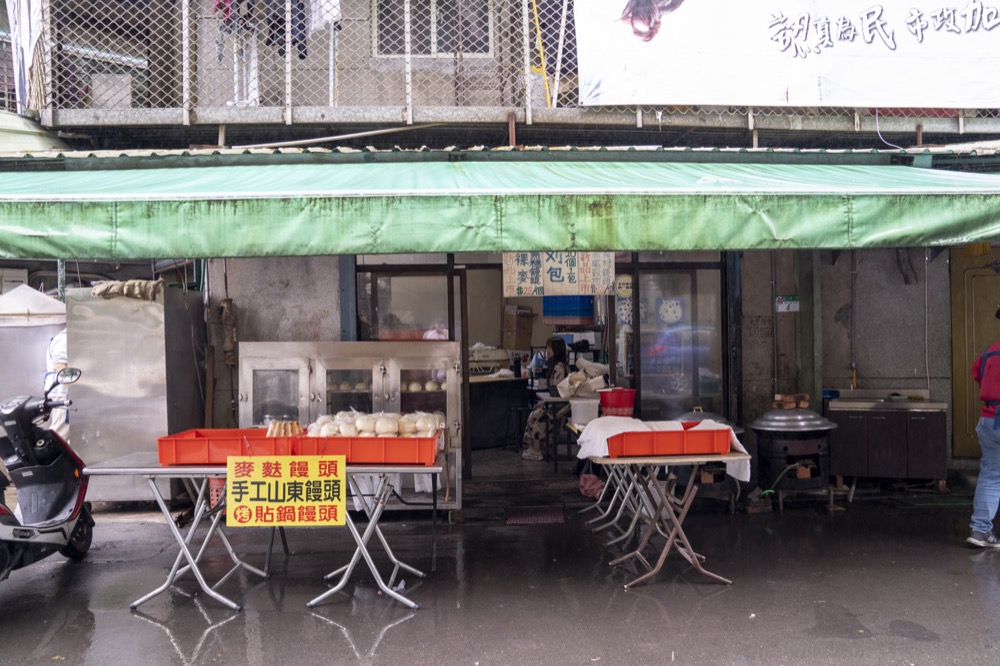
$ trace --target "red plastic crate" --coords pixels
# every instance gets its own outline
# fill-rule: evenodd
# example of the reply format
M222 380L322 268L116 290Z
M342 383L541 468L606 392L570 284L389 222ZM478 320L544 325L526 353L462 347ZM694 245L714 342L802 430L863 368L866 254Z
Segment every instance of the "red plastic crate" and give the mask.
M348 463L361 464L396 464L433 465L436 459L439 437L295 437L292 448L292 455L345 455Z
M157 439L159 465L225 464L229 456L291 455L293 437L266 437L266 429L192 429Z

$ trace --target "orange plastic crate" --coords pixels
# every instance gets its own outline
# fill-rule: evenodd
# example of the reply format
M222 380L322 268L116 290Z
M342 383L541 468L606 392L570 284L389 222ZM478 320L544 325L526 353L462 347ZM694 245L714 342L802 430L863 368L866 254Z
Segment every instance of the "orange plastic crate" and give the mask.
M731 451L730 428L692 430L698 422L682 422L685 432L685 454L724 454Z
M292 437L266 437L266 429L193 429L172 435L158 438L158 460L160 465L225 464L229 456L291 455Z
M691 430L699 422L682 422L683 430L661 431L642 431L622 433L608 439L609 458L623 457L660 456L695 454L724 454L730 451L729 429L708 430Z
M638 431L618 434L608 439L609 457L630 457L655 455L654 442L654 431Z
M674 431L657 431L653 433L654 437L653 445L654 451L654 455L683 455L691 452L687 450L686 441L686 432L682 430L676 430Z
M436 459L439 437L295 437L292 449L292 455L345 455L348 463L359 464L396 464L433 465Z

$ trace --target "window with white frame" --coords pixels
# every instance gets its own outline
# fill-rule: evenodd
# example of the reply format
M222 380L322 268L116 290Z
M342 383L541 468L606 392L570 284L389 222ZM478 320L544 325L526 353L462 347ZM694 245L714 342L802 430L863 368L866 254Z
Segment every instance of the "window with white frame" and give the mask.
M405 3L409 3L410 21L409 38L411 55L419 56L489 55L490 51L490 21L489 0L374 0L376 17L376 54L386 56L405 55L407 34L405 16Z

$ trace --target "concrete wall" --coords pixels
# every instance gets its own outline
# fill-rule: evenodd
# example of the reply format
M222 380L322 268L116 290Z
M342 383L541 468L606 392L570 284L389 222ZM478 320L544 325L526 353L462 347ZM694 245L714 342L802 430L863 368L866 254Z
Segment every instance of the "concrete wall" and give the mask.
M470 345L480 342L499 348L502 343L502 305L503 301L502 274L501 270L469 270L467 274L469 334L466 339Z
M335 341L340 340L339 257L303 257L212 260L208 264L209 312L208 340L215 352L214 373L215 412L213 422L215 427L236 427L235 395L238 388L238 368L226 366L223 353L223 329L220 317L221 301L228 296L233 302L236 321L237 351L239 341Z
M926 391L930 400L951 403L951 334L949 253L943 252L935 257L923 249L880 249L859 251L775 252L772 281L772 252L745 252L742 263L743 309L743 382L744 424L748 424L770 409L774 393L811 393L810 409L822 413L821 388L851 389L852 363L857 372L855 388L871 390L894 389ZM775 313L774 296L798 295L802 307L799 313ZM816 267L818 286L803 283L809 267ZM749 428L744 439L752 454L756 452L756 439ZM813 316L819 327L814 337L810 327ZM948 447L950 459L951 421L949 414ZM818 348L818 361L811 360Z

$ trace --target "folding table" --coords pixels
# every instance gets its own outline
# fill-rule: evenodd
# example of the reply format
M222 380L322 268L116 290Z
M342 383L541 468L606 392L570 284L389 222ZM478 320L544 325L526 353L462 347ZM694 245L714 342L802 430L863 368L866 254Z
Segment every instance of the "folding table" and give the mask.
M662 456L612 457L591 457L594 463L609 466L612 472L618 472L618 488L629 494L622 502L637 508L636 515L647 521L647 528L636 549L610 562L613 567L635 558L646 568L647 572L625 584L625 590L652 578L659 572L671 551L675 550L700 573L723 583L732 584L730 580L706 570L700 562L705 558L695 551L683 529L683 523L697 491L698 468L706 463L717 462L726 463L751 459L748 453L734 451L726 454L695 454ZM692 467L691 479L681 496L676 495L675 479L668 477L664 484L656 478L661 467L687 464ZM667 537L655 563L650 563L644 553L655 531Z
M209 506L209 478L226 478L226 466L217 464L199 465L159 466L155 451L137 452L85 467L83 474L90 476L144 476L155 500L178 547L178 554L163 584L130 604L132 609L167 590L179 576L190 571L206 594L233 610L240 611L240 605L216 590L241 568L264 578L268 578L268 572L253 566L241 559L228 540L224 529L225 501L224 497L213 507ZM347 465L346 472L350 485L369 519L363 535L359 532L348 511L345 522L356 544L356 549L349 563L328 575L327 579L341 575L338 585L308 603L311 608L342 588L360 558L364 558L382 592L412 608L418 608L416 604L391 587L399 570L404 569L422 578L425 574L397 559L378 525L378 521L393 490L388 478L393 474L426 473L432 474L432 541L436 541L437 479L444 467L439 464L428 466L404 465ZM193 517L185 536L175 524L165 500L155 483L160 478L189 480L196 489ZM234 566L214 584L209 585L199 565L209 543L214 537L222 542ZM368 551L368 540L375 533L395 568L387 582L378 571ZM375 494L370 497L360 492L355 475L373 475L379 478ZM191 545L203 520L209 520L209 527L196 551Z
M433 473L432 481L433 510L436 517L437 474L443 470L441 466L387 465L365 467L348 465L348 481L368 518L368 523L363 534L359 533L349 513L346 518L346 525L357 545L351 559L347 564L328 574L323 579L328 581L339 577L338 582L331 588L307 603L307 608L315 607L340 590L345 586L359 559L363 558L381 591L412 609L418 608L418 604L404 596L393 587L397 576L401 569L423 579L427 574L397 559L378 525L388 499L393 489L389 481L392 475L403 473ZM387 580L381 575L368 550L368 542L373 534L377 536L383 549L393 565L392 573ZM370 496L361 491L356 476L363 474L378 474L378 480L374 492ZM432 533L436 528L436 518L432 523Z

